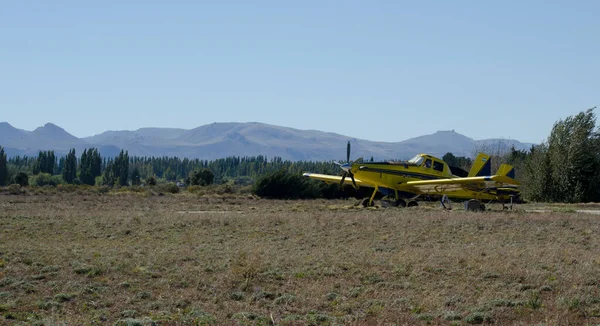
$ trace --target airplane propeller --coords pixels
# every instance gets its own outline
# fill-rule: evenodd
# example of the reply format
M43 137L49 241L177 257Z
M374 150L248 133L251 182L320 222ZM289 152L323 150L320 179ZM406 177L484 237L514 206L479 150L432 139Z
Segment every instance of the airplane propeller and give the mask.
M351 148L350 141L348 141L347 146L347 158L346 163L343 164L336 162L344 172L344 173L340 182L340 186L341 188L344 184L345 179L349 176L351 178L353 186L357 189L358 187L354 178L354 174L351 171L352 166L352 162L350 162L350 158Z

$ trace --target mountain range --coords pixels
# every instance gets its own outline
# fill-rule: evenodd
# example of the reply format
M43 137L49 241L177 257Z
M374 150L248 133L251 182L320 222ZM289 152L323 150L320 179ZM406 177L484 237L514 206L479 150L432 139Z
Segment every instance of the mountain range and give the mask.
M334 133L312 130L301 130L256 122L242 123L212 123L192 129L162 128L143 128L132 131L108 131L89 137L77 138L55 124L49 123L32 131L18 129L5 122L0 122L0 146L4 147L9 157L19 155L37 156L38 150L53 150L59 155L64 155L73 147L79 155L85 148L96 147L103 156L116 156L122 148L129 151L130 156L172 156L204 159L209 160L231 156L252 156L263 155L269 158L278 156L286 160L340 160L346 157L346 143L350 140L352 147L352 160L359 157L381 159L407 159L419 153L426 153L440 157L449 151L458 156L471 156L478 151L493 153L506 151L513 146L517 149L528 149L533 145L510 139L495 139L475 140L454 131L442 131L397 142L382 142L359 139Z

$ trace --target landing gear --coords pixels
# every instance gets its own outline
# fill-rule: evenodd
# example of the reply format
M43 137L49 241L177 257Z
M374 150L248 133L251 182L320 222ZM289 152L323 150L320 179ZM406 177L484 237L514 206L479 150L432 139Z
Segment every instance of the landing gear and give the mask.
M375 197L378 192L378 188L377 185L374 189L373 193L369 200L368 205L369 207L374 206L373 203Z
M366 198L362 199L359 203L359 206L365 207L369 207L373 206L372 201L370 201L370 198Z
M406 207L407 203L402 199L382 199L381 202L381 206L384 207Z
M471 199L465 203L465 209L469 211L485 211L485 205L478 200L476 199Z
M505 205L504 200L502 200L502 204L503 210L512 210L513 206L513 196L510 196L510 205L508 207Z
M450 210L452 209L451 203L447 195L443 195L440 201L441 206L443 209Z
M412 200L407 203L407 207L416 207L418 206L418 202L413 200Z

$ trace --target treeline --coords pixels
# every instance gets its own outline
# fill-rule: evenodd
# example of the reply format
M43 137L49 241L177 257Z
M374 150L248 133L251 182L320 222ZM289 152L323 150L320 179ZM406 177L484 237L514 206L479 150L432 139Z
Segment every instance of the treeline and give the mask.
M17 156L7 159L4 150L0 145L0 187L13 183L24 185L41 185L76 184L120 186L174 182L192 185L205 185L213 183L230 183L246 185L252 184L259 178L273 172L282 171L292 174L300 174L306 171L333 174L338 172L335 165L330 162L322 162L306 161L300 162L284 160L278 156L268 160L266 156L246 157L229 157L210 161L206 160L171 157L149 157L129 156L128 151L121 151L117 157L111 158L102 157L96 148L85 149L79 158L73 148L65 157L57 157L54 151L40 151L37 157Z
M525 198L532 201L555 202L600 202L600 133L596 125L595 108L591 108L576 115L570 116L555 123L549 136L545 142L526 151L513 150L502 158L505 162L514 165L517 172L517 179L522 182L522 193Z

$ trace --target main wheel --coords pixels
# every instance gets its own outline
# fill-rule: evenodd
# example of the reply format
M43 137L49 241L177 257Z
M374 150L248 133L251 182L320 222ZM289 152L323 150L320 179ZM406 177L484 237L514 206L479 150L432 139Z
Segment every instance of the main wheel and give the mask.
M418 206L418 202L413 200L412 200L407 203L407 207L416 207Z
M363 198L365 199L361 200L360 205L364 207L368 207L369 205L370 199L371 198ZM373 206L373 204L372 204L369 206Z
M467 202L467 207L466 207L468 211L482 211L482 205L485 210L485 206L484 206L479 202L481 201L474 199L472 199Z
M401 199L397 199L395 202L395 206L400 207L406 207L407 204L405 200Z

